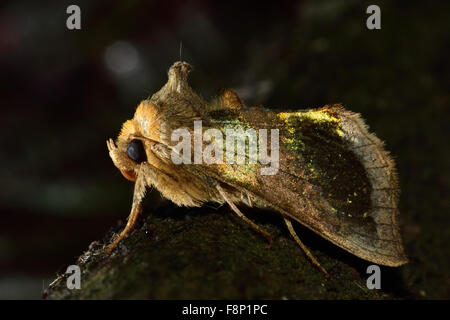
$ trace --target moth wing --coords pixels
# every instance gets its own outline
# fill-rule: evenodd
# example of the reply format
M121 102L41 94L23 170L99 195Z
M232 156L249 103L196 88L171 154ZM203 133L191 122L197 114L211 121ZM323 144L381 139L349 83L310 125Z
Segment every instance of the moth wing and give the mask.
M394 163L378 138L369 132L367 127L359 115L346 110L340 104L319 109L278 113L264 111L258 107L240 111L235 117L222 113L213 114L211 124L222 129L233 127L279 130L279 153L278 172L273 175L263 175L260 171L262 164L225 164L201 165L204 170L221 182L242 192L246 192L260 205L268 206L304 225L328 240L359 257L375 263L390 266L398 266L407 262L399 232L398 219L399 212L397 207L399 190Z

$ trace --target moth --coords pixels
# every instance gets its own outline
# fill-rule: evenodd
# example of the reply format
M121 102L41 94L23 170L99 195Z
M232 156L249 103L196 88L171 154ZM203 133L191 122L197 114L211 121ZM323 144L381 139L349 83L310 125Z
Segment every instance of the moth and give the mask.
M327 105L318 109L276 112L259 106L246 107L236 93L229 89L219 98L207 103L188 84L188 75L192 68L187 62L174 62L168 72L168 81L160 90L139 104L133 118L125 122L116 141L109 139L107 145L113 163L127 179L135 182L131 211L125 228L114 240L107 250L108 255L133 227L141 210L142 202L147 188L154 187L166 198L180 206L198 207L207 202L225 203L252 228L272 242L271 235L245 216L238 207L247 206L272 209L280 214L292 236L315 266L327 274L296 234L292 222L300 223L334 244L359 257L377 264L389 266L400 266L407 262L399 230L399 186L394 162L384 147L383 142L370 132L359 114L347 110L340 105ZM189 159L203 159L199 153L205 152L209 145L205 142L199 149L195 126L200 122L202 126L202 133L209 129L225 134L232 128L278 133L277 144L256 145L259 149L266 148L267 154L278 151L278 157L272 164L278 169L272 174L262 174L262 170L267 167L267 162L214 162L196 161L192 163ZM194 139L187 148L180 150L178 141L173 141L174 133L181 128ZM210 139L210 143L223 148L225 153L231 146L219 139ZM250 151L246 144L238 149L245 160L250 160ZM175 163L181 156L184 161Z

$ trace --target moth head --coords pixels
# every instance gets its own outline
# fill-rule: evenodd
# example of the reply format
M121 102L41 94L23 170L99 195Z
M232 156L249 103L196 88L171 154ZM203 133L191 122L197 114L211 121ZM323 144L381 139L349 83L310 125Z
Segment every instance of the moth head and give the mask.
M125 178L129 180L134 181L141 165L145 164L148 160L152 144L156 143L158 138L157 132L159 131L157 127L160 124L155 122L156 107L147 101L143 101L138 107L133 119L126 121L123 125L115 145L112 141L108 143L108 148L113 162Z
M183 127L192 126L194 119L198 119L201 114L201 110L205 109L205 102L192 90L187 81L188 75L192 68L188 63L179 61L174 63L169 70L167 83L147 100L142 101L137 108L133 118L124 123L119 136L116 141L117 147L108 144L110 155L115 165L128 180L135 181L140 167L147 162L155 166L154 161L158 162L154 155L155 151L163 161L171 158L159 147L163 146L167 147L171 146L170 134L171 130Z

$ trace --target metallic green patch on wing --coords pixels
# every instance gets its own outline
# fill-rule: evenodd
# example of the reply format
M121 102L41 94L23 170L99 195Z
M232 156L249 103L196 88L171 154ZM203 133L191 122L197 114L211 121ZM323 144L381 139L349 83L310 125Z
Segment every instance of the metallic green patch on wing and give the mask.
M282 144L287 147L288 152L294 152L305 167L308 174L308 180L321 189L323 197L327 199L337 216L348 218L353 221L366 219L370 206L371 185L362 164L354 153L350 150L340 126L340 119L334 116L332 111L324 109L284 113L279 113L278 117L285 125L280 134Z
M258 136L257 137L258 132L245 121L241 119L236 111L221 110L218 112L214 112L213 117L211 119L211 127L218 129L223 133L223 148L224 164L217 166L218 172L231 181L238 182L240 185L249 187L253 186L257 183L256 176L259 171L260 165L259 163L250 163L250 142L255 143L256 147L255 151L257 156L259 151ZM226 142L228 129L234 130L236 132L244 135L235 137L245 140L245 146L244 150L234 150L237 152L244 153L245 159L245 164L239 164L236 163L232 164L226 163L227 159L226 157L227 147ZM254 129L256 133L255 137L251 139L243 133L249 129ZM235 162L237 159L235 156Z

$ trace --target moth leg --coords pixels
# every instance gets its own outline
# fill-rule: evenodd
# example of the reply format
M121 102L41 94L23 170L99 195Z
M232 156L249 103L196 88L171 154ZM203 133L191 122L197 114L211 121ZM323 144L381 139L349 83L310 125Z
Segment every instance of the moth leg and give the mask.
M272 237L268 232L264 230L255 223L249 219L239 210L226 193L220 185L216 185L216 187L220 194L223 198L229 205L234 212L242 219L250 225L253 229L261 234L268 240L269 244L269 249L272 245L273 241Z
M245 203L245 199L246 200L248 205L249 207L253 207L253 204L251 200L250 195L246 192L244 197L244 193L242 190L240 196L242 202ZM245 198L246 196L246 199Z
M247 196L248 202L250 207L253 207L253 204L250 196L247 192Z
M106 253L108 256L111 252L117 245L128 233L132 228L136 222L138 217L142 210L142 200L145 194L145 190L146 186L145 181L145 176L142 172L142 165L139 169L136 182L135 183L133 202L131 212L128 218L127 224L123 230L120 234L115 236L114 242L110 245L106 251Z
M309 250L301 241L295 231L292 225L291 221L290 221L286 218L283 217L285 223L291 235L297 243L301 248L302 250L310 260L327 278L331 278L331 277L327 271L321 266L317 259L313 256Z

